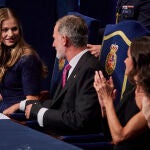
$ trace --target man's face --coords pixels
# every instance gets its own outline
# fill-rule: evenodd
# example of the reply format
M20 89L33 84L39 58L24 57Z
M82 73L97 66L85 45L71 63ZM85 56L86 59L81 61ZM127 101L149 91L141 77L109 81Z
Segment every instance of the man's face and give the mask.
M63 37L58 31L58 24L56 24L55 28L54 26L53 39L54 39L53 42L53 47L55 47L56 51L56 56L58 59L66 57L65 56L65 49Z

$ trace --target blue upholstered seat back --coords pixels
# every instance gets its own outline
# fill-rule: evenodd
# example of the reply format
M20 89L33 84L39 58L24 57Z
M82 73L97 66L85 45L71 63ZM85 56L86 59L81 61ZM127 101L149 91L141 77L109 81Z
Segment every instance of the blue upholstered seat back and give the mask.
M101 53L100 57L100 61L103 67L104 67L107 74L108 75L113 77L113 79L115 86L117 90L117 97L115 102L118 103L121 98L122 94L124 91L126 86L127 78L124 74L125 70L125 66L124 61L127 56L127 51L129 46L130 46L132 39L134 39L134 38L146 35L150 35L150 32L145 29L139 22L135 21L123 21L125 22L121 22L118 24L111 24L107 25L105 30L103 40Z
M73 11L71 12L72 11L68 12L68 15L73 15L71 14L79 16L84 19L88 26L89 33L88 34L88 43L94 44L98 44L99 43L98 39L99 35L98 36L99 32L99 28L104 26L103 25L103 24L101 20L98 20L94 18L87 16L78 12Z

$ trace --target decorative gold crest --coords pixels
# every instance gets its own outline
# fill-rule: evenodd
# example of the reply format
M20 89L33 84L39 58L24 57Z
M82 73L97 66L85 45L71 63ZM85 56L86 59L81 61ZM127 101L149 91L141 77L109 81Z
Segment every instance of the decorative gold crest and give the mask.
M59 70L62 70L65 64L65 60L66 59L62 58L60 59L59 60Z
M111 44L110 48L110 52L108 54L106 58L105 67L105 69L108 75L111 75L115 69L116 65L117 57L116 52L118 49L118 45L114 44Z

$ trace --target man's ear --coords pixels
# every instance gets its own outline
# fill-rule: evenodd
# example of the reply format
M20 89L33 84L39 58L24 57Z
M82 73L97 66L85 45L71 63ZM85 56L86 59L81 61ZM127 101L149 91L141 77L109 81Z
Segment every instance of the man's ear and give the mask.
M60 38L62 38L62 42L64 46L66 45L67 41L67 37L65 35L61 35L63 36Z
M62 37L63 45L65 46L69 46L70 45L70 41L68 37L64 35Z

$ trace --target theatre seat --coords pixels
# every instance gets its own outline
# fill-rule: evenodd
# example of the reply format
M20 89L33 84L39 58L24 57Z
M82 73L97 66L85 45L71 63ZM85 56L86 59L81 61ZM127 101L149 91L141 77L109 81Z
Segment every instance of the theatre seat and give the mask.
M112 76L114 83L115 86L117 90L116 100L115 101L115 105L117 105L119 103L123 93L126 87L127 79L126 75L124 74L125 72L125 65L124 61L127 56L127 50L131 43L131 40L138 37L146 35L150 35L150 32L143 27L139 22L130 20L131 21L127 21L121 22L117 24L111 24L107 25L105 30L103 40L100 58L100 62L103 67L104 67L106 72L108 76Z
M88 43L93 44L99 44L99 29L104 27L104 23L100 20L90 17L76 11L71 11L67 13L69 14L67 15L75 15L79 16L84 19L88 26L88 31L89 29L88 36Z
M62 135L64 136L59 136L59 139L70 143L80 143L91 142L95 141L96 142L105 140L104 134L102 133L98 133L96 134L91 134L77 135L67 135L69 136L65 135L67 136Z
M8 116L11 118L18 121L25 121L26 119L24 112L18 112L14 113Z
M101 149L106 150L111 150L113 146L111 142L106 139L103 133L98 133L96 134L77 135L72 135L66 136L68 135L62 136L60 136L59 139L71 144L72 144L79 147L83 149L90 150L97 150Z
M74 145L81 148L85 150L113 150L113 146L110 142L104 141L100 141L102 142L90 142L80 143L76 143L72 144Z

